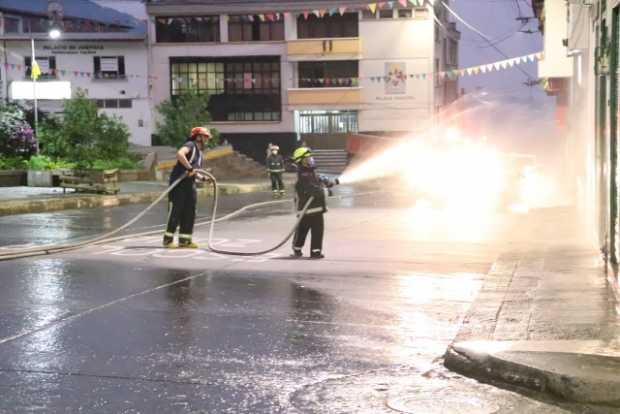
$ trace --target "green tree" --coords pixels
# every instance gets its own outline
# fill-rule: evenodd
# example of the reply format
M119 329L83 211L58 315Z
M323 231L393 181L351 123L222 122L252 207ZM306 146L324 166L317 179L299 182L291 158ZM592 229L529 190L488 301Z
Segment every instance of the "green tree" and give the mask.
M177 147L183 144L187 138L191 129L197 126L205 126L212 121L208 108L209 99L207 95L187 94L188 95L177 96L173 99L164 101L157 107L161 120L156 123L157 130L157 134L160 144ZM210 129L213 135L213 139L208 141L208 146L215 146L219 141L219 135L218 131L214 129Z
M19 106L12 104L0 106L0 154L7 156L14 156L27 157L36 152L37 146L37 141L33 134L33 130L26 120L24 111Z

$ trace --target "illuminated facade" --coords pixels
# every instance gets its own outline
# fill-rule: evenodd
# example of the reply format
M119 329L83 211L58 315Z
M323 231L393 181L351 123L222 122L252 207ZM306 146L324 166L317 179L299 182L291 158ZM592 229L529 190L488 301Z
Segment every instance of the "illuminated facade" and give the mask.
M344 148L344 136L351 132L394 135L403 134L429 124L437 110L457 97L457 81L414 77L410 75L456 68L459 35L442 7L394 3L393 8L370 11L364 3L348 1L342 3L295 1L283 3L276 1L232 3L221 0L197 2L178 0L154 0L147 2L150 75L159 79L151 85L152 107L169 98L191 92L208 94L214 125L237 148L260 159L268 142L278 143L287 152L301 139L316 148Z

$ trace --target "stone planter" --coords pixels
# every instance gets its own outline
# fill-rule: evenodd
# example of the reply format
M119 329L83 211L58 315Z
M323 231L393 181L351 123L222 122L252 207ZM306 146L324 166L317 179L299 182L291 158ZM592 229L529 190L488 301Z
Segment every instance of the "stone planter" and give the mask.
M0 171L0 187L10 187L23 186L27 185L27 172L24 170L8 170L4 171Z
M53 187L54 182L53 181L53 170L27 170L27 185L31 187Z
M66 172L60 176L60 186L64 188L72 188L79 192L107 194L117 194L119 191L119 169L113 169L111 170L72 170Z

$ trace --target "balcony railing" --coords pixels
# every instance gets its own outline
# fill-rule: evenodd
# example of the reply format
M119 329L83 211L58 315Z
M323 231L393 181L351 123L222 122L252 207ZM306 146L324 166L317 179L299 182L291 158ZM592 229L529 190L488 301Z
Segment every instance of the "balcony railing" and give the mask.
M287 49L289 58L301 60L308 57L337 58L344 57L351 58L360 56L362 51L360 38L329 38L327 39L306 39L292 40L287 42Z
M321 88L294 88L288 89L288 104L292 106L320 107L323 106L355 106L361 104L362 98L361 88L357 87L352 87L348 88L344 87L323 87Z

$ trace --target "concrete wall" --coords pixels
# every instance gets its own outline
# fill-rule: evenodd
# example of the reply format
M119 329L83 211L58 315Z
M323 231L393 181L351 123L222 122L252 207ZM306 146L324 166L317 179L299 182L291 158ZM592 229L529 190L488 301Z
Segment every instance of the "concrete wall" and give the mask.
M132 99L132 108L120 109L102 109L100 111L121 116L131 131L131 142L141 145L150 145L153 126L149 102L149 89L146 44L142 41L35 41L35 56L44 57L55 56L57 70L67 70L65 75L59 74L55 80L70 81L73 94L79 89L85 90L91 99ZM31 56L31 48L30 41L12 41L6 41L6 53L0 54L0 65L5 79L3 96L8 96L8 87L12 81L27 81L23 58ZM91 77L74 75L72 71L94 72L93 56L124 56L126 79L95 79ZM62 111L62 101L42 101L41 107ZM20 71L17 67L6 70L4 63L22 66ZM80 49L88 46L97 48Z
M360 20L360 36L362 40L363 57L360 63L360 71L362 91L362 109L359 114L359 131L409 131L428 124L433 113L433 83L432 79L420 80L407 78L404 85L392 87L384 82L372 82L368 77L385 75L389 64L398 64L407 74L416 73L428 73L433 71L434 47L434 25L431 18L424 19L396 19Z
M571 77L573 74L573 66L571 60L567 56L567 48L563 46L562 42L569 35L568 30L567 6L565 1L557 0L545 1L544 44L545 58L539 62L539 76L543 78L558 78Z

